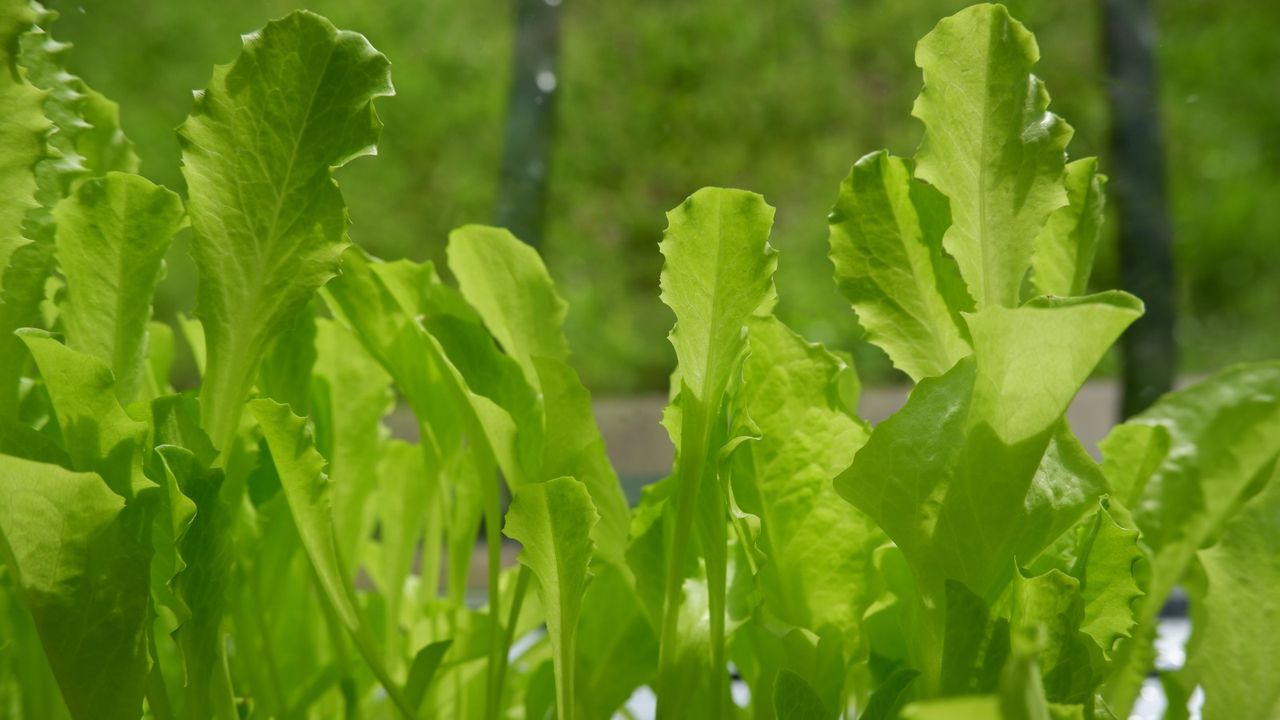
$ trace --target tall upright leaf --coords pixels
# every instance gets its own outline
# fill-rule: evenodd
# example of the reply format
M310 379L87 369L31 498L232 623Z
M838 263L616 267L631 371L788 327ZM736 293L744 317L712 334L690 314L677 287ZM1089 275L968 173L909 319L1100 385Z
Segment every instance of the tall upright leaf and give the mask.
M557 683L557 718L571 720L575 713L574 677L576 670L576 654L575 649L577 625L589 574L588 568L592 552L591 530L599 518L584 485L573 478L563 477L546 481L526 484L516 492L506 518L504 533L522 544L520 562L530 568L538 580L539 592L553 649L553 659Z
M472 225L451 232L448 248L449 265L463 295L475 308L504 350L517 360L531 384L542 391L545 432L543 443L542 473L545 479L572 475L585 485L601 518L592 531L598 553L621 564L629 520L625 497L606 455L603 441L591 411L590 396L569 363L569 350L562 328L567 305L560 297L538 253L505 230Z
M917 46L916 63L924 72L924 87L911 112L925 124L925 136L917 155L916 176L938 188L950 200L952 221L943 243L956 262L979 308L991 305L1015 306L1019 301L1023 280L1032 257L1035 240L1051 213L1068 202L1062 182L1066 145L1073 131L1064 121L1047 111L1050 96L1031 72L1040 55L1034 36L1001 5L986 4L973 6L941 21Z
M145 504L126 506L124 500L110 490L99 475L0 455L0 548L16 575L25 605L34 618L45 651L73 719L134 720L140 716L148 661L145 631L148 611L149 551L139 540L140 529L146 525Z
M241 55L232 64L216 67L207 89L198 94L191 114L179 130L194 238L191 250L200 274L197 311L206 331L207 363L202 394L202 414L213 441L226 454L259 362L269 340L307 303L313 292L338 272L339 257L347 241L348 216L331 169L374 151L381 125L372 106L375 98L392 94L387 61L360 34L339 30L319 16L300 10L246 37Z
M67 282L67 295L61 309L69 346L93 356L108 365L115 376L117 393L123 405L139 398L147 384L148 322L151 317L151 300L162 272L162 259L184 216L179 196L136 175L112 173L100 179L87 180L55 208L57 260Z
M776 252L767 244L774 211L755 193L705 187L668 214L668 225L660 247L665 259L660 281L662 301L674 312L677 321L669 336L677 355L679 391L673 403L679 414L675 475L677 486L674 501L676 519L666 578L658 679L659 713L663 714L664 687L680 683L676 660L683 581L695 517L704 516L707 530L723 535L726 516L716 461L720 448L712 439L722 435L722 405L747 347L746 326L753 313L770 308L775 298L772 276L776 265ZM720 705L724 679L724 614L726 553L723 539L709 538L703 541L707 562L711 639L712 704Z
M834 265L837 285L853 306L870 341L883 348L895 365L915 380L942 374L970 351L959 312L972 310L972 303L954 261L942 251L942 235L952 220L946 199L933 188L912 178L912 163L880 151L860 158L844 181L830 218L830 257Z

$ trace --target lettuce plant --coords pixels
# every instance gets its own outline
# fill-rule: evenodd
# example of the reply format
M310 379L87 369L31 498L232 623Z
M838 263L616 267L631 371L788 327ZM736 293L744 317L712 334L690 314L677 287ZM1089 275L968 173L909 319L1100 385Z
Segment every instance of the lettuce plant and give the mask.
M775 318L773 209L758 194L703 188L668 215L660 293L676 318L670 338L678 360L663 422L676 448L675 469L628 508L562 331L566 308L538 254L502 229L467 225L448 239L448 283L431 263L378 260L352 244L335 168L375 150L380 128L375 105L392 92L388 61L362 37L301 11L250 34L233 63L217 67L180 133L186 197L144 180L112 104L63 68L68 47L49 38L53 13L18 0L0 0L0 270L0 716L20 718L607 718L651 691L659 718L1126 718L1151 667L1159 610L1177 586L1190 596L1194 633L1186 665L1159 678L1174 711L1201 688L1206 718L1269 718L1279 712L1276 593L1280 591L1280 363L1239 365L1176 393L1112 431L1097 462L1078 441L1064 415L1075 393L1143 305L1120 291L1085 295L1102 219L1104 180L1094 159L1065 160L1072 128L1049 111L1032 35L999 5L978 5L940 22L917 49L925 85L913 111L926 130L915 158L867 154L840 186L829 228L834 277L870 338L915 385L903 409L874 428L857 416L859 382L850 358L806 341ZM189 230L198 279L196 315L171 326L152 320L152 301L173 236ZM179 392L169 380L177 342L188 344L202 375L197 389ZM486 559L480 593L470 593L475 553ZM391 415L411 418L412 438L391 434Z

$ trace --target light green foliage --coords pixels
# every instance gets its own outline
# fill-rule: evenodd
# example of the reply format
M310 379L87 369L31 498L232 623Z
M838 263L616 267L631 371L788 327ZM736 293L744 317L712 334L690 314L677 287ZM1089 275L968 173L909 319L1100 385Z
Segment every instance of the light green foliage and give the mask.
M1203 590L1192 600L1196 609L1193 618L1195 636L1191 642L1188 666L1189 686L1202 685L1206 697L1203 715L1207 720L1274 717L1280 710L1280 688L1271 680L1280 663L1280 645L1276 641L1280 627L1280 611L1275 602L1280 592L1280 486L1280 473L1273 472L1264 490L1246 504L1242 511L1227 525L1219 542L1199 555L1204 568Z
M41 110L44 94L26 80L20 68L17 52L19 36L29 31L36 19L36 13L29 2L21 0L5 0L0 9L0 55L4 72L0 74L0 103L5 121L0 127L0 187L0 260L0 273L8 269L15 251L26 242L22 233L22 220L27 211L36 207L36 182L34 168L45 152L45 135L52 126Z
M546 481L527 484L517 491L506 516L504 533L522 545L520 562L531 569L538 582L541 602L546 612L546 622L553 650L553 659L557 681L557 717L566 720L574 717L575 698L574 689L577 625L588 578L588 568L592 551L590 534L599 517L584 486L574 478L562 477Z
M867 438L869 429L855 415L839 385L854 379L853 369L819 345L810 345L775 318L765 317L750 320L751 351L743 372L743 386L736 401L760 437L735 453L734 494L742 510L760 518L760 550L765 556L760 579L765 605L776 617L795 626L816 629L831 624L843 629L850 647L859 645L861 618L873 599L871 552L884 541L884 534L865 516L842 505L831 481L848 464Z
M306 305L315 290L338 271L339 257L346 243L347 214L330 169L373 151L381 125L372 107L374 98L392 93L387 61L359 34L336 30L327 20L308 13L296 13L246 37L243 52L233 64L216 68L208 87L197 95L191 115L179 130L194 239L191 250L200 274L197 312L203 324L208 351L201 406L211 437L223 453L236 430L240 411L267 343Z
M1066 164L1064 182L1069 204L1055 210L1050 216L1035 242L1031 279L1036 295L1072 296L1085 293L1099 243L1104 210L1106 177L1097 172L1097 158L1086 158Z
M53 410L73 469L98 473L112 490L127 499L154 483L142 474L148 431L147 425L130 417L120 405L113 377L108 366L98 359L66 347L44 331L26 328L20 332L20 337L34 357L47 386Z
M592 531L598 552L616 562L621 562L628 521L625 499L604 451L604 445L591 413L589 395L569 363L569 352L562 328L566 308L537 252L503 229L467 225L451 234L448 248L449 268L458 281L461 294L474 307L504 351L517 360L531 385L541 391L545 421L543 475L548 478L571 476L586 485L601 519Z
M1072 134L1071 127L1047 110L1049 98L1042 82L1030 74L1040 52L1032 34L1000 5L976 5L940 22L917 46L916 63L923 70L924 86L911 113L925 124L925 136L917 157L916 176L933 185L950 200L952 222L944 238L944 246L954 258L978 305L1017 306L1024 276L1031 261L1035 239L1051 213L1068 202L1062 179L1065 147Z
M247 36L239 59L218 69L182 131L202 323L177 319L207 382L184 393L169 389L175 331L151 317L166 247L185 219L180 197L141 178L114 106L63 69L68 48L47 36L52 14L11 3L0 6L7 72L0 77L0 173L4 294L0 313L0 402L0 716L90 719L614 717L640 687L655 689L659 718L1103 720L1125 717L1152 662L1157 613L1176 584L1188 589L1195 631L1186 667L1159 673L1177 718L1198 685L1209 720L1273 715L1280 492L1280 363L1239 365L1166 398L1113 431L1096 462L1065 419L1074 395L1143 305L1121 291L1084 295L1098 241L1104 183L1094 159L1065 161L1068 126L1047 112L1032 36L1000 6L978 5L942 21L918 48L926 85L915 108L927 135L914 161L874 152L854 164L828 221L836 285L874 341L916 384L903 408L873 428L856 415L861 383L849 357L808 341L777 318L771 207L753 192L701 189L669 214L659 286L676 322L669 338L678 360L663 421L676 448L675 468L628 509L566 339L567 305L538 253L504 230L468 224L449 236L447 271L428 262L382 261L347 243L347 215L332 172L378 139L373 99L390 92L386 60L362 38L303 11ZM745 708L730 691L730 667L750 692ZM517 568L503 549L521 545Z
M726 566L724 527L727 478L718 477L716 460L725 441L723 404L747 347L747 322L755 313L770 310L775 299L772 277L777 255L767 242L774 211L760 196L742 191L707 188L697 192L668 214L669 224L660 247L666 260L660 280L663 302L673 310L677 320L669 336L680 366L673 382L672 412L678 412L678 427L667 425L677 448L675 474L677 488L672 503L675 514L674 538L667 561L659 666L659 714L671 695L663 689L681 681L675 658L686 558L696 517L705 555L710 621L711 701L714 715L723 700L724 630Z
M859 159L842 185L829 221L831 253L838 285L851 302L870 341L883 348L897 367L915 380L940 375L970 352L960 312L972 310L972 304L953 260L942 252L942 235L951 221L948 200L927 184L913 179L911 162L878 151Z
M1036 501L1055 504L1050 520L1065 532L1095 499L1075 493L1069 485L1043 494L1028 494L1058 424L1070 400L1107 347L1140 312L1140 305L1126 295L1105 295L1069 301L1044 301L1016 309L990 308L967 317L975 348L973 360L963 361L945 375L919 383L902 411L876 428L865 447L835 483L838 491L874 519L903 550L929 593L937 594L945 577L961 580L977 593L990 597L1007 578L1014 557L1033 558L1056 534L1027 537L1021 519L1037 513Z
M0 455L0 538L26 607L34 619L49 662L62 689L62 696L75 719L125 720L140 717L147 665L145 623L147 613L148 549L137 540L146 512L141 505L128 507L95 473L75 472L56 466Z
M53 269L55 223L52 210L77 182L115 170L133 170L137 165L127 141L118 141L113 152L98 152L104 140L120 135L115 105L94 92L64 66L71 46L54 40L46 29L58 16L37 3L10 2L0 12L0 32L4 32L6 78L3 91L6 107L3 139L7 161L6 194L0 214L5 224L0 239L0 414L14 415L18 381L30 356L12 333L21 327L39 325ZM42 110L43 120L34 115Z
M1280 363L1237 365L1187 389L1166 396L1153 407L1116 428L1103 446L1108 456L1108 467L1118 486L1128 491L1119 498L1130 509L1150 559L1150 587L1137 612L1139 625L1133 641L1122 644L1117 662L1127 670L1110 683L1105 694L1115 710L1125 712L1136 698L1159 611L1174 586L1197 575L1200 550L1215 543L1242 506L1267 483L1280 450Z
M103 178L87 181L55 208L57 261L67 281L67 298L60 312L71 347L97 358L112 369L121 403L127 403L139 398L147 384L148 327L152 296L161 277L163 256L184 215L179 196L138 176L111 172Z
M340 552L354 571L360 538L371 530L366 505L376 486L378 452L383 429L379 422L392 406L391 379L377 362L365 352L351 332L333 321L321 319L317 321L316 351L317 360L312 381L311 407L316 426L316 446L328 461L328 473L334 484L334 521Z
M272 451L271 456L284 493L294 517L302 543L316 570L321 586L340 619L351 631L360 626L356 607L350 596L349 583L337 546L332 519L331 482L323 472L324 460L315 449L304 419L292 414L288 407L267 399L252 400L249 407Z

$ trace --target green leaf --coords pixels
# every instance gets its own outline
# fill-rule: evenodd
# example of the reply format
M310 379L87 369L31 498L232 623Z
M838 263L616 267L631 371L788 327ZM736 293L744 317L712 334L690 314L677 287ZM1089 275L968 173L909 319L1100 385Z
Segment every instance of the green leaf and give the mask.
M218 497L224 479L221 469L210 469L188 449L172 445L162 445L156 449L167 475L181 493L193 506L194 518L181 534L177 534L178 548L183 567L173 580L173 589L189 614L174 633L183 656L185 708L188 717L215 717L214 708L223 710L234 707L234 699L228 694L217 694L226 687L216 678L226 672L222 622L228 607L228 591L233 550L231 542L232 508Z
M52 227L47 211L61 196L58 167L58 151L48 149L56 134L60 145L65 147L66 135L59 135L44 109L57 107L62 99L49 92L49 65L43 48L56 46L35 23L48 20L48 15L38 5L22 0L6 0L0 7L0 113L6 120L0 128L0 314L0 413L13 418L17 416L19 380L30 358L23 345L12 333L19 328L36 324L39 303L44 297L44 283L52 268Z
M1280 450L1280 361L1236 366L1181 391L1165 396L1157 404L1125 424L1164 428L1169 438L1169 450L1151 477L1122 502L1131 509L1145 542L1154 552L1151 598L1151 617L1183 573L1193 554L1215 537L1256 486L1260 474L1268 473Z
M575 371L565 362L552 358L536 357L534 362L545 414L545 433L543 441L542 474L549 477L570 476L579 479L589 492L600 516L592 535L597 554L622 567L629 523L629 509L616 473L608 457L603 439L594 417L590 394Z
M722 406L732 380L740 371L741 359L747 348L746 325L751 315L771 309L775 296L772 277L777 255L767 242L774 211L758 194L705 187L668 214L668 226L660 245L665 261L660 281L662 301L673 310L677 321L669 337L677 355L679 391L673 403L679 414L673 505L676 515L673 542L668 555L658 681L659 714L668 713L671 688L682 685L677 655L683 580L695 516L703 533L723 536L726 511L722 498L728 495L717 476L717 459L723 439ZM725 567L727 555L722 538L706 537L702 543L706 564L711 633L712 714L722 701L724 642Z
M164 322L150 321L147 325L148 351L146 355L145 381L148 389L148 394L157 397L173 393L170 381L176 350L174 332L172 327Z
M1122 476L1129 493L1119 498L1132 514L1152 557L1149 591L1140 604L1135 640L1119 647L1119 669L1105 691L1106 700L1121 716L1127 714L1136 698L1149 665L1156 618L1170 592L1195 564L1198 550L1212 544L1246 500L1260 489L1280 452L1280 361L1237 365L1180 391L1165 396L1152 407L1116 428L1102 446L1117 459L1106 461L1114 476L1125 464L1142 470Z
M1031 279L1035 295L1075 296L1085 293L1094 262L1103 221L1106 177L1097 172L1097 158L1086 158L1066 164L1064 182L1069 203L1053 212L1035 242Z
M1008 658L1010 650L1010 620L996 614L985 600L971 591L960 582L948 580L945 585L945 629L942 641L941 680L941 695L957 695L994 692L998 685L1000 672Z
M419 708L445 654L453 643L452 638L427 644L415 654L405 685L405 696L413 708Z
M119 172L134 174L138 172L140 162L134 151L133 143L124 135L120 123L118 105L92 89L86 89L85 96L81 109L84 119L89 126L77 137L76 148L83 158L85 165L96 173Z
M592 534L598 553L621 565L629 519L626 500L608 458L592 412L589 394L568 362L569 352L562 328L567 306L556 291L548 271L536 251L503 229L472 225L451 232L448 248L449 265L463 297L473 306L505 352L518 362L530 384L542 392L545 431L541 479L572 475L586 486L601 517Z
M1138 531L1120 526L1105 508L1099 510L1084 539L1077 563L1072 573L1080 582L1083 605L1083 616L1079 630L1094 640L1105 659L1110 660L1113 648L1120 639L1130 637L1135 624L1134 609L1137 600L1144 594L1135 577L1136 566L1145 558L1140 548Z
M357 338L346 327L327 319L317 319L316 324L316 363L312 377L311 406L315 423L317 448L328 461L328 472L333 485L334 523L341 555L351 564L348 569L353 572L358 559L357 548L362 538L368 537L371 530L367 503L376 486L378 449L383 430L380 421L392 408L394 401L387 372L363 348Z
M830 228L829 240L837 285L854 308L870 342L884 349L896 367L915 380L942 374L971 351L959 313L974 308L954 261L942 251L942 236L951 221L947 200L932 187L912 178L912 163L881 151L861 157L842 184L836 204L828 220Z
M759 573L765 604L777 618L796 626L814 630L831 623L843 629L849 647L858 647L861 636L861 619L874 599L872 552L886 540L882 532L863 514L841 503L831 480L850 463L869 435L869 428L855 417L839 393L840 382L854 370L821 346L806 342L773 316L752 318L749 323L751 350L743 370L744 381L736 399L737 408L751 418L759 437L734 454L733 493L743 511L761 518L761 548L767 557Z
M669 223L660 246L665 260L660 282L662 302L672 309L677 321L669 336L679 363L681 380L690 393L689 400L716 409L746 345L743 329L749 317L759 310L769 310L774 298L773 273L776 267L776 252L767 244L774 211L758 194L735 190L704 187L667 215Z
M95 473L74 472L55 466L0 455L0 536L5 558L16 575L24 603L32 615L68 708L75 719L132 720L139 717L148 665L146 635L148 605L149 551L139 540L140 530L150 522L145 504L127 506Z
M1042 82L1030 73L1040 54L1033 35L1000 5L975 5L941 21L917 46L916 63L923 71L924 87L911 112L925 124L925 135L917 155L916 176L933 185L949 199L953 221L944 238L944 246L954 258L979 308L994 305L1014 306L1018 303L1025 274L1031 262L1035 240L1051 213L1069 202L1062 185L1066 145L1073 131L1065 122L1047 111L1049 99Z
M657 637L653 626L647 618L628 573L615 565L604 565L593 577L586 590L578 627L579 636L589 639L577 648L577 666L575 678L575 688L580 715L589 718L612 717L637 688L650 681L657 661Z
M147 449L147 424L131 418L119 404L111 370L98 359L66 347L43 330L23 329L19 335L34 357L50 394L64 443L75 470L97 472L120 497L129 499L142 490L155 485L143 473L143 457Z
M258 369L257 384L259 395L271 398L288 405L298 414L307 416L310 412L310 393L313 369L317 360L317 324L314 312L309 308L294 316L271 341Z
M172 237L183 221L181 199L174 193L139 176L113 173L84 182L55 208L57 259L67 283L67 296L60 309L69 347L97 358L111 368L116 380L116 391L123 405L140 398L146 385L148 338L147 324L151 317L151 300L162 273L163 258Z
M505 229L468 224L450 233L447 251L449 268L456 278L463 296L473 305L504 350L515 358L527 372L531 383L538 380L532 370L532 358L539 357L567 361L570 352L562 329L568 305L558 294L537 251L521 242Z
M307 304L313 292L338 272L339 258L347 240L347 214L331 170L356 157L372 153L381 127L373 108L373 99L392 94L387 61L359 34L338 30L318 16L301 10L246 36L242 53L232 65L216 67L208 88L197 95L192 113L179 130L194 238L191 251L200 275L197 313L204 325L208 355L201 405L209 434L222 452L227 452L258 365L269 341Z
M543 482L527 484L518 489L507 512L504 534L522 544L520 562L529 568L538 580L540 596L552 645L557 687L558 718L568 720L573 717L575 708L574 677L576 670L575 647L578 621L589 575L588 569L592 552L591 530L599 517L584 486L573 478L563 477Z
M1051 504L1049 513L1027 501L1037 473L1070 400L1110 344L1142 310L1136 300L1124 294L1106 293L1079 299L1036 301L1018 309L994 307L966 316L975 347L974 359L963 361L942 377L926 379L914 389L904 409L875 428L868 442L834 484L840 493L869 515L902 549L927 593L937 595L944 578L958 579L989 600L1011 572L1013 557L1031 558L1080 518L1097 499L1070 486L1049 491L1037 488L1029 497ZM1026 521L1033 517L1052 522L1060 529L1024 533ZM1062 473L1063 481L1077 482L1071 473Z
M778 720L828 720L835 717L834 713L824 706L817 694L805 679L796 673L785 669L778 674L774 692L774 707Z
M908 669L899 669L879 684L875 691L871 696L864 711L858 716L858 720L896 720L910 696L911 686L919 675L916 671Z
M338 548L334 527L331 496L332 483L324 472L325 460L316 450L305 419L292 414L289 408L268 398L249 401L248 407L260 427L270 449L270 453L301 541L328 605L349 633L366 664L405 718L413 718L416 714L387 670L384 661L375 648L354 596L353 586Z
M1280 473L1274 471L1264 490L1246 504L1241 512L1230 521L1217 544L1199 553L1207 581L1204 594L1192 598L1194 636L1189 647L1188 673L1204 690L1203 716L1206 720L1275 717L1280 713L1280 688L1274 680L1280 664L1280 607L1275 603L1280 594Z
M403 600L406 596L405 583L413 567L423 530L424 508L428 507L433 488L423 480L426 475L422 451L418 446L397 440L388 440L378 448L377 469L377 507L381 545L381 567L375 571L380 582L386 610L384 648L390 657L399 657L400 612ZM434 590L433 583L438 583L438 577L425 577L421 580ZM345 514L353 514L354 510L347 510Z
M292 414L287 406L266 398L251 400L248 406L261 429L269 447L273 461L304 547L316 571L320 584L347 629L354 631L361 625L350 589L344 563L339 556L332 522L331 483L324 471L325 461L315 449L305 419Z
M45 94L27 81L18 67L17 51L20 36L30 31L37 17L32 5L24 0L5 0L0 7L0 78L0 113L6 120L0 127L0 243L0 276L8 268L15 251L28 242L22 235L22 221L28 211L37 207L35 165L45 156L45 137L51 127L42 110Z

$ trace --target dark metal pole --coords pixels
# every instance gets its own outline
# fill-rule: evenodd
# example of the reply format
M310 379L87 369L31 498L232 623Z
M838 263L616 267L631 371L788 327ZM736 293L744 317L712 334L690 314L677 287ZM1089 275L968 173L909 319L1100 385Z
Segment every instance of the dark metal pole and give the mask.
M1123 371L1122 414L1127 417L1144 409L1172 387L1176 366L1176 348L1174 338L1175 296L1172 236L1165 183L1165 168L1154 51L1156 25L1148 0L1102 0L1104 43L1111 114L1112 185L1118 202L1120 275L1123 288L1144 300L1147 313L1130 327L1121 340Z
M560 28L560 0L516 0L515 46L513 56L512 79L504 141L502 175L495 208L495 223L509 229L527 243L536 247L541 244L545 212L547 179L554 123L553 101L557 84L557 63Z

